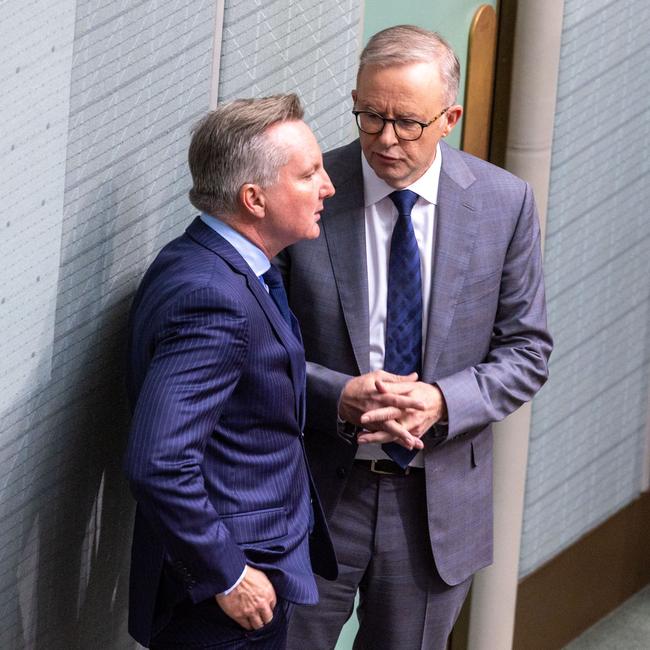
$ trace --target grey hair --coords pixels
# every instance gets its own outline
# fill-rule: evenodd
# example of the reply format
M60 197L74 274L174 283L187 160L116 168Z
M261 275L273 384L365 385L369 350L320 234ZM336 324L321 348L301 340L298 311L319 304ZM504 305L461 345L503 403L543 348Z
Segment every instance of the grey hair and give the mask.
M365 66L372 65L380 67L386 67L418 62L437 62L442 80L445 87L445 101L449 106L456 101L460 78L460 65L457 57L450 45L440 34L412 25L399 25L382 30L371 37L361 54L358 75Z
M302 120L304 113L300 100L294 93L254 99L238 99L221 105L209 113L195 125L189 149L188 160L194 186L189 192L190 202L198 209L212 215L234 214L237 210L239 191L245 183L254 183L266 188L277 181L280 168L288 162L288 152L286 146L269 146L267 129L278 122Z

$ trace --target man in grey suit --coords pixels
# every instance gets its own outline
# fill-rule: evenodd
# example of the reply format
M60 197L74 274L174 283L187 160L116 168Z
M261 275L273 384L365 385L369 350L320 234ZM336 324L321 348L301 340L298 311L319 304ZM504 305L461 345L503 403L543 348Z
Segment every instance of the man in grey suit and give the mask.
M411 26L398 26L376 34L363 51L353 101L360 139L325 155L325 165L337 192L325 205L319 239L296 243L280 258L291 305L301 324L308 363L308 411L305 435L312 470L324 504L339 561L339 579L334 583L319 582L320 605L298 610L290 629L289 648L332 648L359 592L357 650L443 649L476 571L492 562L492 423L502 419L535 394L545 381L552 343L546 324L538 219L530 185L504 171L442 143L458 122L463 109L455 103L459 79L459 62L448 44L436 34Z

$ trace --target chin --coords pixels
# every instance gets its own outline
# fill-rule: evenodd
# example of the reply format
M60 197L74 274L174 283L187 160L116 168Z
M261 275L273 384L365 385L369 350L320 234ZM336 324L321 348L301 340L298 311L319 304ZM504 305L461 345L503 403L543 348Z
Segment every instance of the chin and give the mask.
M378 166L373 168L376 174L379 178L387 183L392 186L396 183L398 183L402 180L402 175L398 173L398 171L393 168L389 166Z

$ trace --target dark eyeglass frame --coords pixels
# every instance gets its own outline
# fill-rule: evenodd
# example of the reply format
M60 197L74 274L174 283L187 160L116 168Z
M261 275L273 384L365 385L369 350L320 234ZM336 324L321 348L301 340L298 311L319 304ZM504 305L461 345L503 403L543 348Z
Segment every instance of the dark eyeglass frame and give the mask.
M401 140L410 141L417 141L422 135L424 129L435 122L452 107L450 105L444 109L430 121L425 123L416 120L404 118L387 118L373 111L363 110L364 111L355 110L351 111L355 118L358 129L367 134L375 135L383 132L387 122L393 126L396 137ZM368 131L362 128L360 124L360 116L364 114L370 115L383 121L380 129L373 131ZM409 125L417 124L420 128L419 134L415 137L403 137L398 132L399 128L399 123L406 123Z

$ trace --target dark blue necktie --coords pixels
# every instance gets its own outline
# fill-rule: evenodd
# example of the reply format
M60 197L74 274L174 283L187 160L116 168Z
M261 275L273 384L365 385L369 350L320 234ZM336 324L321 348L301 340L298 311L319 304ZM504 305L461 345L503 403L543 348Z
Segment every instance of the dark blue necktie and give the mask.
M286 293L280 271L272 264L267 272L261 276L269 290L269 293L287 324L293 329L290 310Z
M419 251L411 220L411 211L419 196L415 192L408 190L399 190L389 195L398 210L398 218L392 234L388 267L387 311L386 322L384 370L398 375L407 375L413 372L420 373L421 365L422 335L422 287ZM381 448L400 466L406 467L417 452L409 450L395 443L384 443Z

